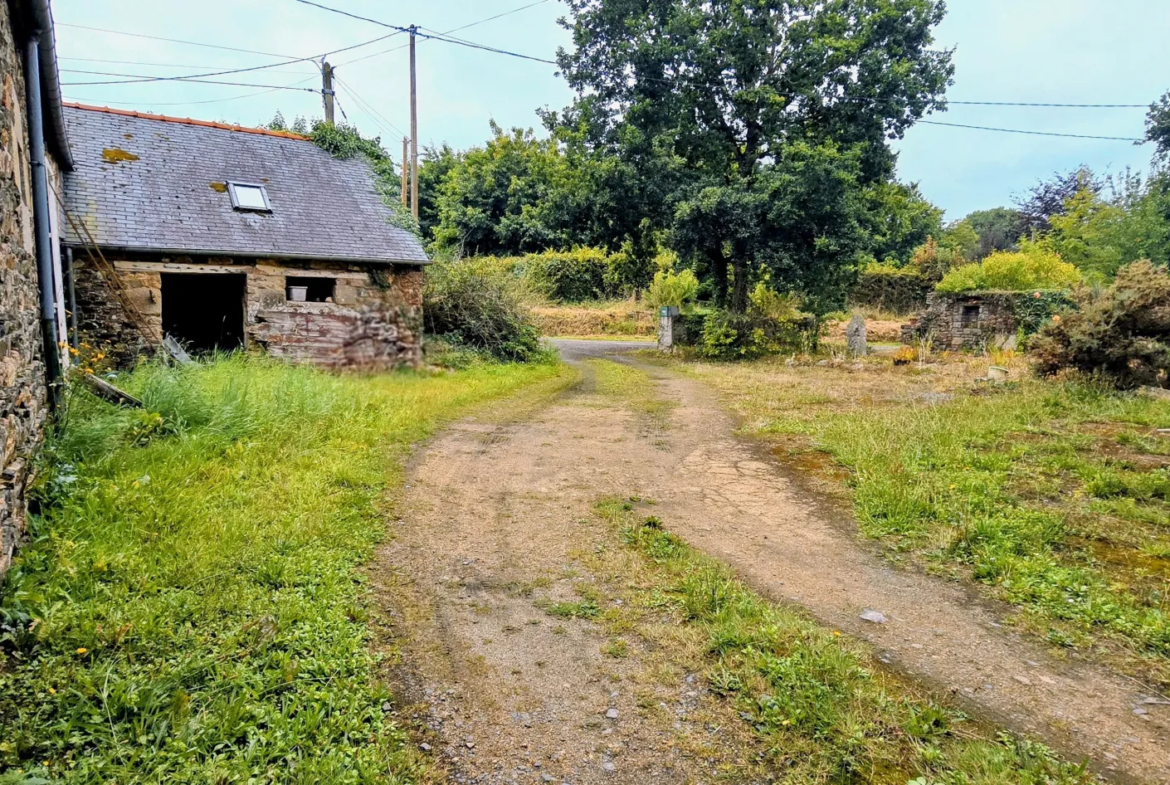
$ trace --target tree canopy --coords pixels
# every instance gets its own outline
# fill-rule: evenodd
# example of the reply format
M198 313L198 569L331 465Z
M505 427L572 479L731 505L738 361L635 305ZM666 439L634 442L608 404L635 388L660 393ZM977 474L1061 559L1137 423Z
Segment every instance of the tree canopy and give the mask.
M743 311L752 279L774 279L778 285L818 278L817 300L840 299L851 270L856 268L864 242L856 238L867 219L864 189L889 183L896 158L888 145L926 112L944 106L943 94L952 77L951 53L934 49L932 31L945 11L940 0L715 0L701 4L676 0L568 0L575 49L558 53L559 64L579 98L560 117L550 116L551 124L575 131L587 149L664 156L682 164L653 170L679 174L666 201L673 208L665 220L683 251L710 282L717 300ZM812 277L795 267L800 263L820 272Z

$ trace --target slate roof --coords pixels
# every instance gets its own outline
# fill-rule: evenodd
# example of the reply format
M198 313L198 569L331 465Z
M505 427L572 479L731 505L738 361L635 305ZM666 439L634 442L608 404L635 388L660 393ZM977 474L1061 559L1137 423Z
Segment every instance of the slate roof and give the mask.
M64 111L76 167L64 177L64 201L75 222L84 222L95 244L110 249L216 255L371 262L427 263L425 253L414 235L387 222L392 213L377 191L369 165L360 158L339 160L299 135L206 122L66 104ZM233 211L230 196L222 187L228 181L265 185L272 213ZM61 221L66 244L88 246L90 237L77 236L70 220Z

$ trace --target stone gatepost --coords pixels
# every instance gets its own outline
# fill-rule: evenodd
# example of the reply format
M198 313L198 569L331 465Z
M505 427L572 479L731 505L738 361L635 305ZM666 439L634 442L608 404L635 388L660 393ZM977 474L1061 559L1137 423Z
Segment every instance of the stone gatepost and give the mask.
M680 308L673 306L663 306L659 310L658 351L671 352L680 337L679 332L682 328L679 322Z

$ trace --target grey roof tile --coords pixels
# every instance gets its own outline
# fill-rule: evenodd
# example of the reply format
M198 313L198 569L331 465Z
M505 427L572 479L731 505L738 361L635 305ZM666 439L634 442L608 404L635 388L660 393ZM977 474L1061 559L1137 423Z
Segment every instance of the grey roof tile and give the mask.
M76 165L75 170L65 175L64 202L75 220L85 223L98 246L145 251L203 251L225 255L425 263L427 256L415 236L388 223L392 213L376 190L372 172L364 159L338 160L309 141L68 106L64 111ZM273 211L269 214L233 211L229 194L215 190L211 184L228 181L263 183ZM103 150L123 150L139 158L112 163L103 158ZM86 245L89 238L76 236L70 221L62 221L66 243Z

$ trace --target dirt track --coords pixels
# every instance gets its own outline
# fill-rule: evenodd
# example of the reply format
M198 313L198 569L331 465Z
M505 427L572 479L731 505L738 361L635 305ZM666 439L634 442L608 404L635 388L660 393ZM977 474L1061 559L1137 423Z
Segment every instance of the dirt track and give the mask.
M588 367L583 382L546 405L502 421L498 416L463 421L435 440L414 468L394 539L383 551L375 576L389 607L410 633L399 675L457 782L699 782L742 762L737 732L712 721L724 710L692 673L650 682L641 675L653 659L647 651L616 660L601 652L607 637L586 620L554 621L536 607L537 602L572 599L588 579L579 563L582 549L603 546L609 534L590 512L597 498L608 495L652 497L672 532L732 565L745 580L774 599L803 605L819 620L871 644L882 660L983 716L1043 739L1073 758L1089 756L1098 769L1116 781L1170 782L1170 706L1141 702L1149 694L1132 681L1086 666L1069 666L998 624L1004 609L984 602L962 586L893 567L866 549L848 517L812 494L755 446L734 437L734 423L702 385L651 367L658 395L675 403L667 422L650 423L592 389ZM570 362L615 351L613 343L560 342ZM889 621L878 625L858 619L865 608L881 611Z

